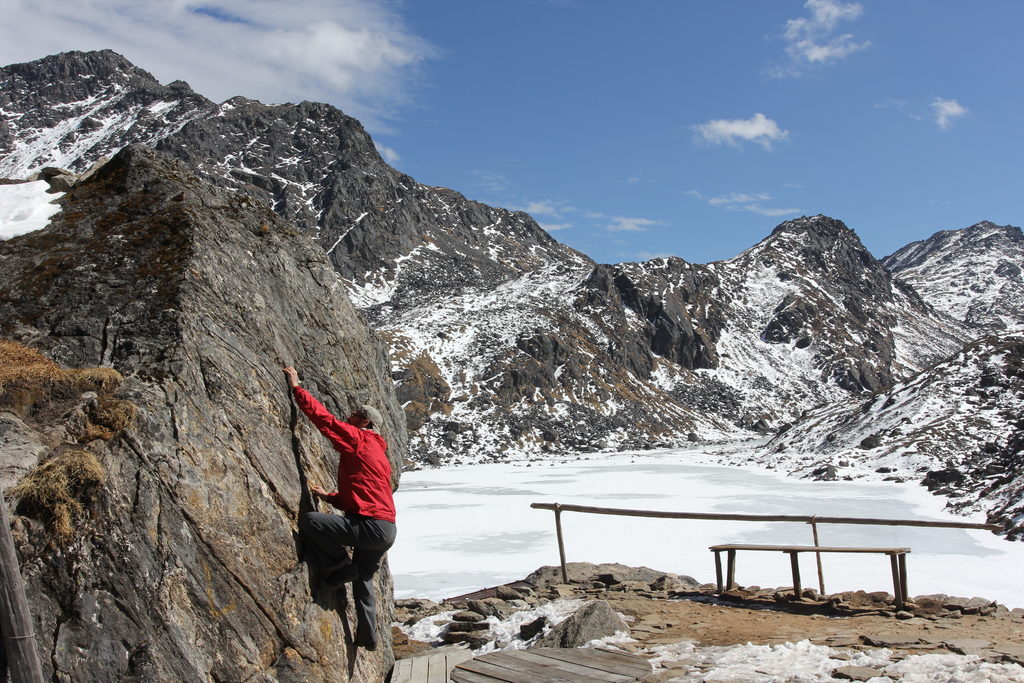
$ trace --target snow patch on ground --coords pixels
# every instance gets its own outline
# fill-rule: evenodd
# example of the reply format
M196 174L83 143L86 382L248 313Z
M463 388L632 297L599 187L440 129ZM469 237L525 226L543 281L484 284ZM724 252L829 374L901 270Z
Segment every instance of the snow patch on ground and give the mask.
M686 661L690 668L680 668L680 675L667 680L680 683L695 681L734 681L746 683L771 683L781 681L805 683L839 681L831 674L838 668L852 666L878 668L883 675L869 679L875 683L930 683L945 682L972 683L992 683L1024 680L1024 668L1017 664L991 663L972 655L912 655L902 658L886 648L864 652L840 650L803 641L768 645L703 646L688 641L651 648L655 656L650 660L657 670L668 667L674 662Z
M61 206L53 201L61 197L64 193L52 194L47 193L49 186L44 180L27 183L0 185L0 240L6 240L47 227L52 216L61 211Z

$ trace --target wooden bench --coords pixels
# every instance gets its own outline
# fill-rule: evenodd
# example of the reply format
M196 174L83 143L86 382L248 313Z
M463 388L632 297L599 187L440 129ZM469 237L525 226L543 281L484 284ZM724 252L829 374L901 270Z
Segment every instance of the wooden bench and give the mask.
M736 550L767 551L784 552L790 555L793 580L793 589L797 599L801 596L802 590L798 560L799 553L803 552L824 553L875 553L888 555L890 558L895 597L897 607L902 608L907 599L907 578L905 557L907 553L911 552L911 548L883 548L771 545L727 544L708 547L715 555L717 593L720 594L735 587ZM724 550L727 554L727 581L723 590L722 564L720 555Z

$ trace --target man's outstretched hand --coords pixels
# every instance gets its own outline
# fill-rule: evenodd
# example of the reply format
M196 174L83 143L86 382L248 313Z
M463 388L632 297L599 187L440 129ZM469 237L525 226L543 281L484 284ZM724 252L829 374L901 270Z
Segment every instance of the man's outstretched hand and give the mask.
M315 497L321 499L326 499L330 494L322 488L315 486L310 486L310 493Z
M290 388L294 389L299 386L299 383L297 371L291 366L287 366L282 369L286 377Z

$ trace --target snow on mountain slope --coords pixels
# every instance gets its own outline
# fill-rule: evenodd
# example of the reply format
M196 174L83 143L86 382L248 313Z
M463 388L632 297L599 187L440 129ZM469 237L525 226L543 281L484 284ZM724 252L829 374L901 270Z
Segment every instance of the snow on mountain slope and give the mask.
M129 143L151 144L174 132L191 120L208 115L214 108L213 103L191 91L187 84L179 81L162 87L152 76L111 51L64 53L31 63L11 65L0 69L0 177L21 178L43 167L54 166L80 172L102 157L109 156Z
M729 395L739 407L742 424L761 419L774 426L795 419L806 409L886 387L895 380L956 352L966 338L957 323L935 314L913 291L900 286L865 249L855 234L840 222L821 215L785 222L759 244L727 261L692 267L705 270L701 287L683 297L704 311L701 323L714 350L705 363L694 367L695 376L719 387L719 395ZM630 266L632 274L658 267L658 261ZM676 374L675 387L685 381L686 374Z
M792 428L769 441L756 458L805 476L858 478L875 474L914 480L919 479L933 491L950 497L949 508L960 511L986 511L993 522L1005 524L1011 538L1024 534L1024 454L1024 337L1008 333L983 338L967 345L961 353L864 400L840 402L813 411Z
M409 422L412 456L427 461L494 459L536 453L661 446L766 433L821 404L875 391L957 350L964 336L958 324L928 307L910 288L891 278L845 225L822 215L781 224L771 236L734 259L704 266L666 258L638 264L599 265L551 237L528 215L477 203L450 189L423 185L385 164L359 122L325 103L266 105L239 96L216 106L177 82L164 86L114 53L70 53L2 69L0 159L11 174L58 162L80 170L127 142L141 140L184 161L208 179L264 204L316 241L328 255L360 311L391 345L392 373Z
M883 259L883 263L895 274L909 283L935 308L964 323L979 333L1024 328L1024 238L1019 227L998 225L985 221L961 230L940 231L925 240L911 243Z

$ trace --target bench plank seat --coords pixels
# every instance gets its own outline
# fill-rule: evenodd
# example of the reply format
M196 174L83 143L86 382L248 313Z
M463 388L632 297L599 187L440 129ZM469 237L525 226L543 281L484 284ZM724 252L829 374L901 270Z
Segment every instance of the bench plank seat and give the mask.
M888 547L878 548L856 547L789 545L734 544L722 544L708 547L715 555L715 560L717 591L720 594L735 587L736 550L785 552L790 555L794 594L797 598L801 598L802 590L798 559L799 553L806 552L820 553L824 552L837 553L872 553L888 555L890 559L895 598L897 607L902 608L908 597L907 589L906 556L912 549L905 547ZM728 564L726 580L723 587L722 567L720 554L726 551Z
M795 552L833 552L898 554L911 552L911 548L877 548L855 547L813 546L777 545L734 544L709 546L711 551L718 551L734 549L739 550L770 551Z

